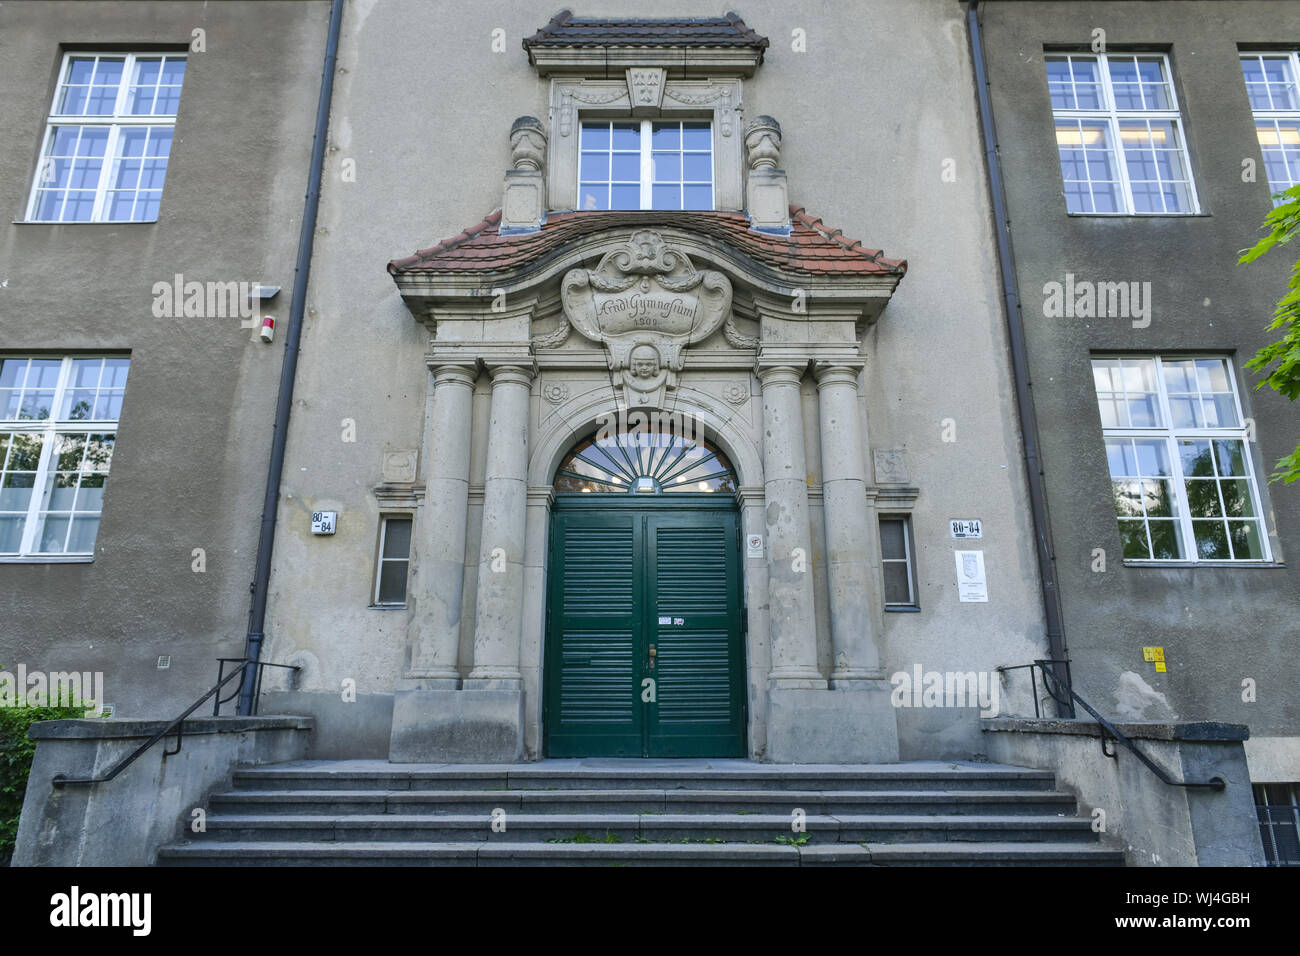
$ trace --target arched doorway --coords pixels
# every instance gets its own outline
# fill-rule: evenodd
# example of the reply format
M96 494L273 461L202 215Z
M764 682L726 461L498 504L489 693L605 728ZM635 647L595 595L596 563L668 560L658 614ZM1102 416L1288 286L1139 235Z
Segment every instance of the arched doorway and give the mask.
M745 757L744 617L735 473L722 451L675 420L655 426L602 430L573 446L557 468L550 543L544 675L544 741L547 756Z

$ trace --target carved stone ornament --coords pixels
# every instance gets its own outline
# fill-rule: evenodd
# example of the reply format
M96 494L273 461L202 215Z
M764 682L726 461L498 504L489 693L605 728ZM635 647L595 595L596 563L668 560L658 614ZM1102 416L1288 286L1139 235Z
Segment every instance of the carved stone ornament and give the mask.
M665 85L666 70L659 68L630 68L626 71L629 94L633 115L638 115L642 112L657 112L661 104Z
M733 382L724 386L722 393L724 398L732 404L738 406L743 404L750 399L751 395L750 389L747 385L737 382Z
M665 392L675 390L684 347L707 339L723 324L730 312L732 289L730 281L720 271L697 270L685 254L669 247L659 233L647 229L633 234L624 246L605 255L595 269L570 269L560 285L565 317L582 335L605 346L610 369L618 373L617 384L627 407L664 407Z
M543 395L548 402L558 405L568 400L570 393L568 385L563 383L550 383L543 388Z

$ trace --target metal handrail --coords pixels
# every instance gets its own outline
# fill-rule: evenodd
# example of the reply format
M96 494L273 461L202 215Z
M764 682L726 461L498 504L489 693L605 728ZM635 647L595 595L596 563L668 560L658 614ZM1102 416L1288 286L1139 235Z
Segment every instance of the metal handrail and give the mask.
M110 781L156 744L174 731L176 735L176 746L174 750L164 750L164 757L180 753L183 734L183 722L210 698L218 696L214 708L214 716L218 716L220 705L224 702L218 695L223 686L245 673L249 666L257 667L257 683L260 688L262 668L270 666L300 671L300 666L275 664L236 658L225 658L220 660L219 681L184 712L129 755L119 762L106 774L99 777L69 778L57 773L52 780L53 788L60 789L69 785L91 785ZM240 661L239 665L228 674L224 673L225 664L232 661ZM234 698L227 696L226 701Z
M1003 672L1027 668L1031 669L1031 682L1035 670L1042 670L1045 689L1055 702L1062 704L1077 702L1102 727L1101 744L1103 754L1111 759L1117 760L1117 752L1106 747L1108 737L1124 746L1165 784L1187 788L1206 789L1222 792L1227 785L1223 778L1216 776L1207 781L1180 781L1172 779L1165 771L1138 748L1135 743L1099 713L1073 689L1068 680L1068 660L1040 659L1031 664L997 667L996 671ZM1067 676L1064 682L1055 671L1054 665L1063 665ZM1035 717L1040 716L1036 685L1035 681L1034 685Z

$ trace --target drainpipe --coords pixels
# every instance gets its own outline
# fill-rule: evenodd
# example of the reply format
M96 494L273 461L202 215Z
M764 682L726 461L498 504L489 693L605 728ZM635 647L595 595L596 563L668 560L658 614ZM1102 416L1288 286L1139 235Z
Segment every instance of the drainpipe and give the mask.
M280 488L302 327L317 213L344 0L332 0L327 46L324 59L305 204L299 239L290 317L279 385L270 458L266 482L254 579L251 586L252 600L245 652L246 659L257 662L261 652ZM246 717L254 712L258 667L249 667L244 673L240 690L238 714Z
M1055 557L1048 513L1035 410L1025 345L1023 318L1001 172L978 16L979 0L971 0L968 9L968 25L997 242L1020 428L1022 433L1026 468L1050 658L1059 661L1068 660L1055 567ZM1064 664L1053 664L1053 670L1064 685L1069 687L1068 670ZM1072 700L1063 704L1057 702L1058 716L1074 718Z

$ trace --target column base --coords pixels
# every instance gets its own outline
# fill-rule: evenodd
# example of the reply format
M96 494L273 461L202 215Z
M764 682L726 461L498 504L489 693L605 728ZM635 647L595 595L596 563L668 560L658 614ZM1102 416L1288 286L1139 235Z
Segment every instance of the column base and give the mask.
M769 692L766 761L776 763L893 763L899 760L897 724L888 682L855 682L865 685L851 693L828 690L807 690L772 687Z
M400 690L395 693L389 759L392 763L509 763L522 761L524 754L523 690Z

